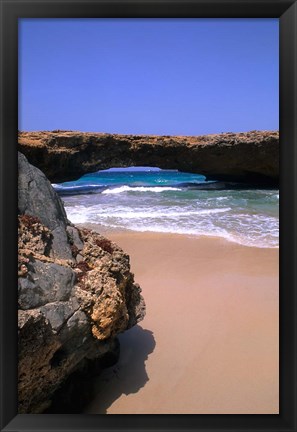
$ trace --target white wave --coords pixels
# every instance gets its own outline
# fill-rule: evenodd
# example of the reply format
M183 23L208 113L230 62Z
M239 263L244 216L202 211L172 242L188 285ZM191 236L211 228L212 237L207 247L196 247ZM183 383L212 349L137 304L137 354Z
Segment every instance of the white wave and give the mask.
M87 184L80 183L82 184L76 185L71 185L67 186L58 184L53 184L51 185L55 188L54 189L68 190L69 189L78 189L90 187L96 187L100 188L105 186L104 185L94 184L85 183Z
M175 233L193 236L199 236L220 237L233 242L247 246L267 248L277 248L279 240L279 227L278 218L262 214L234 213L232 207L218 208L180 207L176 206L168 207L164 206L158 207L140 205L133 209L122 205L116 206L102 205L98 203L91 205L85 204L66 206L67 218L74 223L95 223L118 230L125 230L143 232Z
M249 247L266 248L279 248L278 238L270 239L257 237L255 238L249 238L243 235L234 234L227 231L223 229L212 229L208 231L204 229L192 228L185 228L161 225L156 224L152 226L140 226L130 225L122 227L116 224L112 224L101 221L100 224L106 227L121 231L123 229L128 231L147 232L154 232L162 234L176 234L185 235L193 237L210 237L212 238L217 237L222 238L228 241Z
M179 224L161 224L156 222L151 224L143 223L138 223L134 220L129 223L120 223L104 218L97 219L97 218L90 217L86 214L72 214L69 218L74 224L96 223L112 229L133 231L140 232L154 232L174 234L180 234L194 236L218 237L246 246L264 248L278 248L278 243L279 243L277 230L273 235L268 237L266 233L250 232L249 235L242 233L231 231L211 225L197 226L193 225L183 226Z
M183 189L171 187L140 187L120 186L122 187L118 187L111 189L106 190L101 193L104 194L116 194L124 192L132 191L135 192L135 191L140 192L154 192L158 193L166 191L179 191Z
M208 209L193 211L159 211L156 210L151 212L149 210L145 211L117 211L114 213L109 212L105 213L102 212L98 213L98 217L110 218L129 219L166 218L184 218L189 216L214 214L219 213L223 213L231 210L231 208L220 208L218 209Z
M135 220L144 221L148 219L157 219L163 218L164 222L169 220L171 224L173 219L183 221L181 220L187 221L188 216L199 216L216 214L221 213L225 213L231 210L231 207L212 209L190 210L182 211L182 209L174 211L167 211L164 209L157 210L157 209L142 211L137 210L131 211L126 211L120 208L119 210L116 209L104 208L96 206L88 206L88 207L81 205L70 207L66 206L67 217L74 223L94 222L95 223L104 220L116 219L120 223L125 223L126 220Z

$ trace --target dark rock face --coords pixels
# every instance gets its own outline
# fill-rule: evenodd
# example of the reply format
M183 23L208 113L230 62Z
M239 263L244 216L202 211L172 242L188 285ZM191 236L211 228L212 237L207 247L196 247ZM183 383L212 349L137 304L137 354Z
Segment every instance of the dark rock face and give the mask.
M140 288L134 281L134 276L130 271L129 258L119 247L94 231L78 229L67 221L66 215L61 201L42 172L28 163L25 157L19 154L19 238L18 242L19 306L19 382L18 390L19 402L19 413L39 413L49 408L55 393L73 372L79 373L85 369L90 369L92 362L103 365L107 355L118 353L116 337L119 333L133 326L144 317L145 307Z
M30 162L39 167L47 176L51 182L60 182L76 179L86 173L113 167L142 166L157 166L164 169L177 169L181 171L204 174L208 179L232 182L241 182L253 184L265 184L277 186L279 179L279 135L277 131L254 131L243 133L229 133L200 136L158 136L102 134L98 133L85 133L69 131L55 131L51 132L19 132L19 149L26 155Z
M37 216L42 224L52 231L52 241L51 250L52 254L65 259L73 259L66 232L67 220L66 214L62 202L57 197L56 193L43 173L38 169L29 165L24 155L19 152L18 159L19 168L18 175L18 210L20 214L27 214Z

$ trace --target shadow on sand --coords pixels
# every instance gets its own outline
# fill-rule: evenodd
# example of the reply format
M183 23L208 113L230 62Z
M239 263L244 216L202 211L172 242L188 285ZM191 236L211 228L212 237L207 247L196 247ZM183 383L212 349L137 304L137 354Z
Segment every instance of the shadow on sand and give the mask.
M76 372L69 377L61 388L57 391L50 407L44 413L65 414L77 414L81 413L94 414L105 414L109 406L123 394L135 393L145 385L149 379L145 367L145 362L154 349L156 344L152 332L137 325L119 336L120 346L120 357L116 363L118 344L115 350L115 354L111 353L107 360L112 366L102 370L102 366L97 369L101 371L99 375L94 375L96 368L92 363L89 371Z
M104 370L99 377L95 379L93 391L95 395L93 400L86 409L84 413L91 414L106 414L107 410L112 404L116 400L123 394L127 395L138 392L147 382L149 378L146 372L145 366L145 362L153 351L156 345L154 337L151 331L144 329L141 326L137 325L119 336L121 351L120 358L117 364Z

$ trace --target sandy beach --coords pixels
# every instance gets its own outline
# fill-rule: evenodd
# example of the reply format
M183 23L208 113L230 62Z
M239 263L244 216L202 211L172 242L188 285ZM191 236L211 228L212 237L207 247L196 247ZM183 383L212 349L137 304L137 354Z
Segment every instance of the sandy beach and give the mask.
M96 381L97 395L85 412L89 414L234 414L277 414L279 410L278 338L279 310L278 294L279 286L278 249L245 247L219 238L193 237L152 233L120 233L112 232L105 235L124 249L130 256L132 270L135 274L135 279L141 286L147 309L146 317L141 323L120 336L121 356L118 364L106 370Z

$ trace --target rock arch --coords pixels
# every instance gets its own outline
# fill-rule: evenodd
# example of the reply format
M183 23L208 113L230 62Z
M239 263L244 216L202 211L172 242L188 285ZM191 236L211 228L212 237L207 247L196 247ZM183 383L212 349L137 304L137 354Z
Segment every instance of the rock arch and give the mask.
M204 174L207 179L277 186L279 181L279 133L275 131L254 131L242 133L229 133L198 136L181 136L123 135L100 133L87 133L55 130L57 131L19 132L19 149L28 159L32 164L40 168L52 182L62 182L76 179L87 173L112 167L143 166L155 166L165 169L177 169L181 171Z

